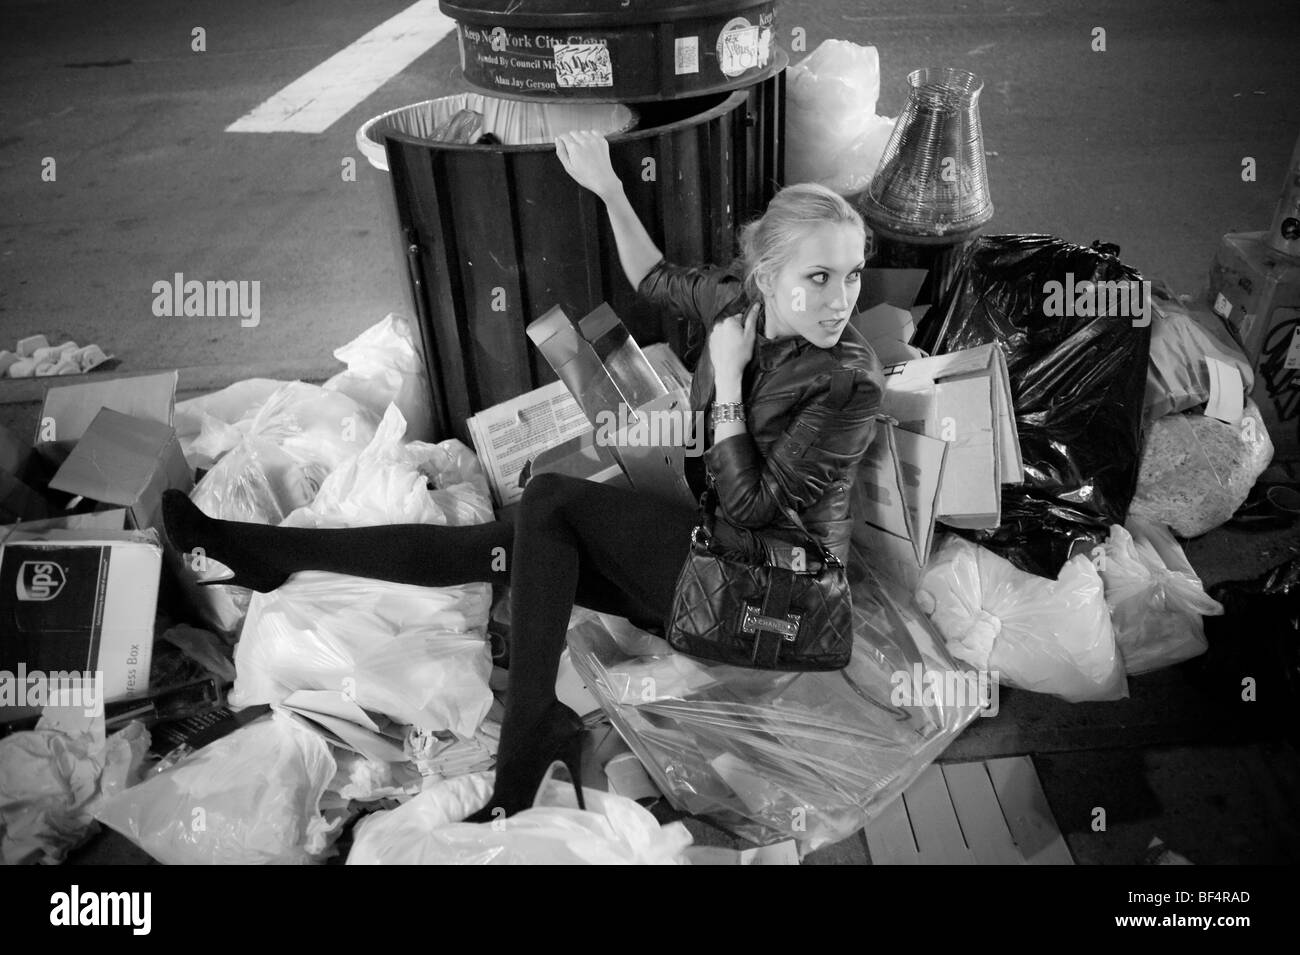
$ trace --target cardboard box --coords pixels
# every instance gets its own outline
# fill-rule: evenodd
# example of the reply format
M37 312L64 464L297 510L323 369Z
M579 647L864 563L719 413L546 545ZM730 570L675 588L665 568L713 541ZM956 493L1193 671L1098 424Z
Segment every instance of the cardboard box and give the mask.
M871 554L874 567L913 589L919 584L922 570L928 563L933 544L936 512L942 483L946 473L947 442L902 428L890 419L881 419L879 432L860 464L852 500L853 540Z
M607 483L617 483L693 506L695 501L684 476L684 459L697 435L689 401L690 374L666 345L653 345L642 351L610 308L603 304L576 326L556 307L528 326L528 333L561 380L497 405L469 418L468 428L492 486L498 508L511 506L522 496L522 481L538 473L556 472Z
M32 447L20 440L1 424L0 426L0 471L10 475L21 480L25 480L29 460L32 454Z
M134 417L104 407L97 415L50 483L51 488L103 504L127 508L133 528L159 527L161 520L161 495L164 490L174 488L187 492L193 488L193 478L175 432L169 425Z
M32 448L20 441L0 424L0 525L43 518L47 515L47 502L31 485L28 475Z
M1275 461L1300 459L1294 422L1300 404L1297 400L1297 374L1300 369L1300 263L1275 253L1264 241L1265 233L1225 234L1211 268L1209 298L1213 311L1225 321L1240 344L1257 376L1251 395L1275 444Z
M23 482L5 471L0 470L0 526L18 522L44 519L48 514L47 504L42 496Z
M1001 484L1023 482L1023 466L1004 355L996 345L990 344L943 355L919 359L887 367L882 411L897 420L901 428L944 441L949 444L936 514L937 519L954 527L970 529L992 529L1000 524Z
M64 461L103 408L171 427L173 420L173 410L179 373L171 372L50 388L46 395L33 443L37 453L53 465L58 466Z
M96 671L102 675L100 690L104 702L147 691L154 634L154 622L163 554L155 535L140 532L79 530L11 530L0 549L0 673L6 676Z

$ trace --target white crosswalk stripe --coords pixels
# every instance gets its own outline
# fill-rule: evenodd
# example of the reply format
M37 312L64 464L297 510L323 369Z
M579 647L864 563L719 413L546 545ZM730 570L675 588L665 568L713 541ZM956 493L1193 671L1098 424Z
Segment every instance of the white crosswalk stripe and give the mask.
M456 28L455 23L439 11L437 0L419 0L322 63L228 126L226 132L264 133L275 132L322 133Z

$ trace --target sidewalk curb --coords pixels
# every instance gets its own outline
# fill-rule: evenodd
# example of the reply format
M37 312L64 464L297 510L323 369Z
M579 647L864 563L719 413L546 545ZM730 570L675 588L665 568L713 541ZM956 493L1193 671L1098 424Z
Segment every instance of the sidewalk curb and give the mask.
M177 400L217 391L235 382L251 378L262 378L319 383L346 369L346 365L334 359L323 360L292 360L241 365L194 366L177 368L179 374ZM0 380L0 423L17 434L30 434L34 430L40 407L48 388L105 381L165 371L170 369L119 368L102 374L94 372L84 375Z

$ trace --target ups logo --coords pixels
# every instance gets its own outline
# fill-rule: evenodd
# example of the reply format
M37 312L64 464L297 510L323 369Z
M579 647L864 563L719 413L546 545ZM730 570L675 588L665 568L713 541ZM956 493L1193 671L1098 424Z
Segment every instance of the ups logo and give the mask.
M16 580L17 599L21 601L49 601L58 596L66 582L64 572L60 564L50 561L25 561L21 564Z

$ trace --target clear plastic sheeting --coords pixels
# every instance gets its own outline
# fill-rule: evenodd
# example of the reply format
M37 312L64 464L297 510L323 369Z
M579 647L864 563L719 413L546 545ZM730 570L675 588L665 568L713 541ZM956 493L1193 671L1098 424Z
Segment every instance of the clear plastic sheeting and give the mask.
M853 658L846 670L829 673L780 673L709 664L680 655L633 657L624 652L594 614L581 615L569 630L570 653L578 671L671 805L761 845L794 838L803 853L840 840L862 827L937 757L980 711L979 702L966 698L962 703L918 692L930 673L965 677L969 672L946 653L942 639L902 590L865 569L870 558L856 551L851 568L855 617Z
M383 133L392 131L428 141L459 112L466 110L482 114L482 134L492 134L505 146L551 144L561 133L592 129L607 135L629 131L637 124L637 114L627 106L615 103L600 104L545 103L495 98L477 93L462 93L405 106L374 117L361 127L356 134L356 146L375 168L388 172Z
M476 824L459 822L489 801L492 780L486 773L459 777L431 787L394 810L373 815L358 823L348 865L642 865L685 864L684 850L693 842L689 832L679 822L661 826L650 812L624 796L584 789L585 811L578 808L571 784L547 777L532 808L495 822Z
M1195 303L1184 305L1161 283L1153 283L1150 356L1143 414L1148 422L1166 415L1190 410L1207 403L1211 393L1211 378L1206 359L1211 358L1235 368L1242 378L1243 395L1250 395L1254 385L1254 374L1249 362L1218 316L1208 309Z
M1197 414L1168 415L1155 421L1148 430L1131 513L1151 521L1169 525L1176 534L1186 538L1199 536L1226 522L1245 501L1255 483L1273 458L1274 447L1256 404L1247 399L1243 418L1235 425Z
M1208 596L1180 546L1165 527L1130 515L1126 528L1114 524L1099 567L1115 634L1128 674L1133 675L1172 665L1202 654L1208 649L1202 617L1224 614L1224 606Z
M95 815L163 864L305 864L322 860L336 834L317 808L337 768L323 738L279 713L244 727L202 749L179 765L115 796L95 809Z
M916 598L946 640L950 653L978 668L996 673L1001 684L1057 695L1071 702L1118 699L1128 695L1125 671L1115 640L1100 576L1089 558L1079 554L1066 563L1055 581L1021 571L996 553L951 534L927 565Z
M253 597L236 652L237 680L229 698L235 707L278 702L297 689L345 690L360 707L427 730L447 730L462 738L472 737L491 706L491 659L485 631L491 604L491 586L485 583L443 588L420 587L313 571L298 573L274 592ZM282 523L287 527L349 527L402 523L471 524L493 519L483 470L470 450L454 439L435 445L401 441L407 425L397 408L391 405L369 447L329 475L310 507L297 510Z

